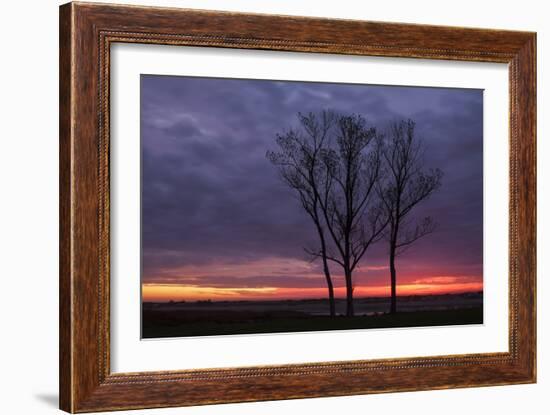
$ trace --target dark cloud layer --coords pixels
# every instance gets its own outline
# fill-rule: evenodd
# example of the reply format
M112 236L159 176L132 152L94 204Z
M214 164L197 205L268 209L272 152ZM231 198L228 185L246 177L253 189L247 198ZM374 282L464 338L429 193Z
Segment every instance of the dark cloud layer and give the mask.
M419 208L421 216L432 215L440 225L437 232L420 241L400 258L400 267L410 270L443 274L450 271L457 274L482 276L483 177L482 166L483 96L481 90L381 86L157 76L143 75L141 81L142 199L142 236L144 283L174 281L164 276L168 270L189 266L206 266L212 262L239 263L279 257L305 259L303 247L315 245L315 235L311 224L292 192L282 183L274 168L265 158L266 149L275 149L275 134L297 124L296 113L328 109L361 114L380 129L385 129L390 121L409 118L416 120L418 133L423 139L427 150L425 156L427 165L441 168L445 174L441 190ZM383 266L387 263L385 247L379 245L369 252L364 264ZM385 272L372 272L369 278L385 278ZM261 273L246 284L261 284ZM221 278L213 277L212 284L222 284ZM296 284L281 281L281 287ZM266 282L273 284L272 277L265 276Z

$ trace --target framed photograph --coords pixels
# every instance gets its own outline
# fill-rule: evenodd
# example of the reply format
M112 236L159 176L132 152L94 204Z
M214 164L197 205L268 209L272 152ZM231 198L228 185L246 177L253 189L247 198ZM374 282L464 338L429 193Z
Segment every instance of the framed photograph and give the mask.
M536 161L536 34L525 32L80 3L70 3L60 7L60 407L69 413L526 383L536 382Z

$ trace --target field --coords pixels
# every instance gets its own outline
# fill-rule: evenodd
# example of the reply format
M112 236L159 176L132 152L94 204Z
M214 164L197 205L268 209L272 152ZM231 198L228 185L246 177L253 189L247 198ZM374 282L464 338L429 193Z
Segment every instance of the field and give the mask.
M479 324L483 324L483 293L468 293L464 294L398 297L398 313L392 315L387 313L389 306L389 298L359 298L355 300L355 317L344 317L345 300L336 300L337 317L327 316L328 305L326 300L316 299L308 300L256 301L226 301L168 302L162 303L144 302L142 312L142 338L152 338L239 334L290 332L355 329L433 326Z

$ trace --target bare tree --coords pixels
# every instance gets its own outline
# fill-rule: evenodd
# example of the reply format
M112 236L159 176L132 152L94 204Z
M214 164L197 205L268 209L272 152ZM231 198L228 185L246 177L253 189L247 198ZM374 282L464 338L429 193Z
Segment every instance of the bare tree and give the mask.
M334 288L327 258L327 244L325 233L324 216L321 212L320 189L331 188L330 182L331 178L327 173L322 157L328 137L329 132L334 126L336 118L332 112L324 111L318 116L312 113L305 115L299 113L298 118L301 126L301 130L290 130L282 134L277 135L276 141L279 147L280 152L268 151L267 158L278 167L283 180L288 186L296 191L302 206L314 223L319 239L320 249L315 251L314 258L318 257L322 258L323 269L328 290L330 315L335 316ZM308 253L314 252L306 249Z
M410 214L418 204L429 198L431 194L440 188L443 174L440 169L430 169L424 170L422 154L422 141L415 137L415 123L410 120L392 124L389 136L383 146L381 153L387 173L387 181L377 183L378 192L384 209L389 220L389 228L386 235L389 242L389 260L391 284L391 298L390 313L397 313L397 274L395 264L396 257L405 251L417 240L433 232L437 225L431 217L427 217L417 221L410 220Z
M358 115L343 115L325 111L320 114L299 115L301 130L291 130L276 137L280 152L268 152L267 157L278 167L285 182L298 193L302 206L312 219L319 235L320 248L305 250L313 257L322 259L328 288L332 314L334 310L334 295L328 260L342 266L346 287L346 316L354 316L353 295L353 272L371 245L380 239L388 221L385 211L379 203L375 185L381 177L380 138L374 128L368 126L364 118Z
M380 238L388 222L385 212L378 203L376 184L381 177L380 139L375 128L369 127L364 118L359 115L339 115L336 122L335 139L321 152L326 174L330 179L325 181L325 186L321 190L319 201L326 225L332 240L333 249L328 250L326 257L341 266L344 273L346 288L346 316L354 316L353 291L353 273L369 247Z

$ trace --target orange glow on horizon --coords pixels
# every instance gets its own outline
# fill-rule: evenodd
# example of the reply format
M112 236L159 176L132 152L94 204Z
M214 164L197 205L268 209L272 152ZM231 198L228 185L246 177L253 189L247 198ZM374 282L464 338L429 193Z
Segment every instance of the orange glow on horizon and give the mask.
M231 262L215 261L205 266L191 265L161 269L142 283L142 301L191 301L206 300L219 301L306 299L316 299L327 298L327 291L324 281L324 275L320 273L317 265L305 260L276 257L267 257L255 260ZM456 270L450 270L440 274L422 271L423 264L416 264L417 271L401 274L397 291L398 295L424 295L483 291L483 278L476 272L466 273ZM354 289L354 297L390 297L389 274L388 265L362 265L357 271L356 285ZM346 294L342 276L335 272L335 297L344 299ZM297 281L295 286L286 286L295 276Z
M327 288L288 288L272 287L244 288L238 287L226 288L190 285L168 284L147 284L142 284L142 300L151 302L211 300L213 301L268 300L301 299L327 298ZM463 282L452 283L451 277L435 277L431 279L427 278L411 283L398 285L397 290L399 296L414 295L423 295L446 294L483 291L483 281ZM390 295L390 288L388 284L381 286L356 286L354 290L354 297L385 297ZM345 298L345 287L335 287L335 294L336 298ZM449 278L448 282L443 283L439 278Z

